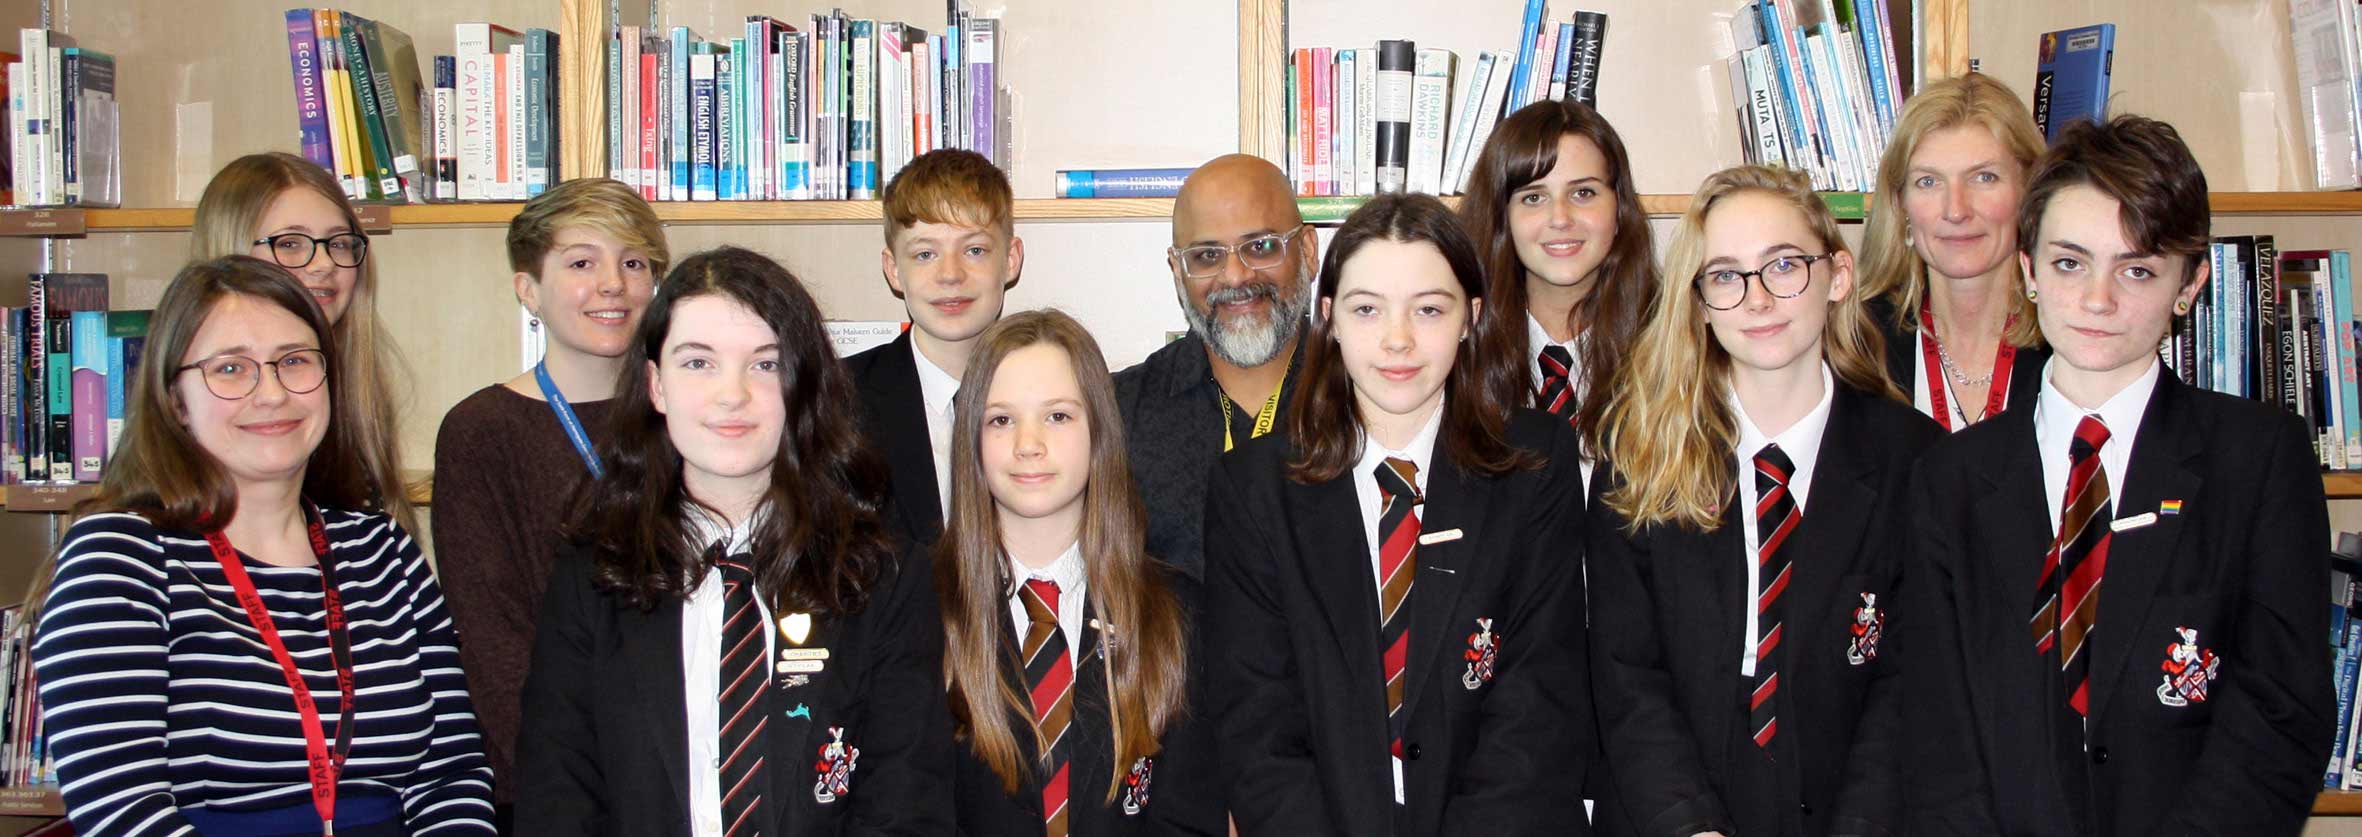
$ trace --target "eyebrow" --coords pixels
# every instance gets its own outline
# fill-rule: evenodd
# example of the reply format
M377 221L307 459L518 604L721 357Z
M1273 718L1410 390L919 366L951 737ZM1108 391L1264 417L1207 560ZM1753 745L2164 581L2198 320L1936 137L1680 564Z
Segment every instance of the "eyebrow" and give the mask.
M1449 288L1431 288L1412 293L1409 298L1415 299L1432 296L1441 296L1454 299L1458 298ZM1362 288L1357 288L1339 295L1339 299L1366 296L1385 299L1384 296L1373 290Z
M1566 185L1573 186L1591 184L1603 186L1607 184L1604 178L1596 176L1585 176L1571 181ZM1525 192L1531 190L1546 188L1544 181L1537 180L1515 190L1513 194Z
M239 344L220 349L205 355L206 358L217 357L228 355L244 355L252 351L253 347L246 344ZM280 356L292 351L307 349L318 349L316 345L297 342L281 343L274 349Z
M1759 257L1767 259L1782 251L1793 250L1801 253L1805 249L1800 246L1792 243L1781 242L1768 245L1760 251ZM1737 257L1725 255L1712 258L1706 261L1701 267L1739 263Z
M286 224L278 228L278 232L273 235L291 232L302 232L308 234L314 231L306 224ZM320 231L327 234L336 234L352 232L352 228L348 225L341 223L335 223Z
M1975 171L1997 167L2000 162L1997 158L1978 161L1958 169L1960 171ZM1921 165L1913 165L1909 170L1915 173L1931 173L1942 174L1946 171L1931 166Z
M1281 234L1282 231L1268 228L1263 228L1251 232L1243 233L1233 240L1238 243L1242 243L1256 239L1274 235ZM1181 246L1183 249L1194 247L1212 245L1221 245L1225 243L1217 239L1200 239Z
M1061 396L1038 402L1045 406L1066 406L1080 408L1085 406L1083 401L1078 397L1069 397ZM1001 401L991 401L984 404L984 409L1010 409L1014 406L1011 402Z

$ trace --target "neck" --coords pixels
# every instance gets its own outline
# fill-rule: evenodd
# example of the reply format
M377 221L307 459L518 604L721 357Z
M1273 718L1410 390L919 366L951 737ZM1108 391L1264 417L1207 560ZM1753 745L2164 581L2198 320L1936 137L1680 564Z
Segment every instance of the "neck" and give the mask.
M692 468L684 470L683 487L690 498L721 515L727 525L734 527L749 519L760 502L769 484L770 472L767 468L750 475L730 478L714 477Z
M622 366L621 357L606 357L582 352L552 341L543 360L551 378L567 401L578 403L601 401L612 397Z
M1440 388L1425 403L1408 413L1397 415L1384 412L1356 391L1359 417L1364 431L1370 439L1389 450L1405 451L1443 402L1443 394Z
M1527 294L1527 310L1554 342L1564 342L1572 339L1586 324L1571 321L1571 311L1586 297L1595 283L1588 278L1572 285L1560 286L1535 278L1529 274L1525 282Z
M976 341L973 337L965 341L952 342L939 340L914 326L912 336L914 344L920 354L956 381L960 379Z
M2087 410L2097 410L2109 400L2122 392L2150 369L2157 360L2155 355L2144 355L2143 359L2113 370L2098 371L2078 369L2064 362L2051 364L2050 382L2061 394L2078 407Z
M1300 329L1298 334L1286 341L1269 361L1254 367L1240 367L1230 364L1212 351L1210 345L1206 350L1212 373L1218 385L1234 403L1251 411L1259 410L1284 381L1298 341L1302 338Z
M1962 349L1973 344L1997 343L2005 329L2011 306L2010 296L2017 292L2014 280L2017 264L2012 260L2005 260L2002 265L1981 276L1959 278L1943 276L1932 270L1927 271L1929 304L1937 339L1960 358ZM1969 351L1966 356L1984 357L1983 352Z
M1815 407L1823 396L1820 354L1816 349L1783 369L1766 370L1732 366L1729 384L1750 421L1767 436L1776 436L1789 429Z
M223 527L223 535L258 560L277 565L296 566L315 564L310 547L301 505L301 473L290 479L257 481L237 480L238 510ZM287 547L296 542L305 542L300 550Z
M998 516L1002 545L1011 558L1027 568L1038 569L1047 567L1078 541L1081 505L1079 499L1066 510L1036 518L1028 518L1002 511Z

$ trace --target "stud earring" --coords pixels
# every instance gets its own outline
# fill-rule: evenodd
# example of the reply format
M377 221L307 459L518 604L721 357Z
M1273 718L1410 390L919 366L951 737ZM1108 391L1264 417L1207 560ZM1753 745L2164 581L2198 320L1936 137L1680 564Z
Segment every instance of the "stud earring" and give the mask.
M2026 297L2029 302L2033 302L2038 301L2038 293L2035 289L2029 288L2026 293Z
M2191 306L2188 301L2177 301L2174 306L2174 310L2177 315L2186 315L2190 312Z

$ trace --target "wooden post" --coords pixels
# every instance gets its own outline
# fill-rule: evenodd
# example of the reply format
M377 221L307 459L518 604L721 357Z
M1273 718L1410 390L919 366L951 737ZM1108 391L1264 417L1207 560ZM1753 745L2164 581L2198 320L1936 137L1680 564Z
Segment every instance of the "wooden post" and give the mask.
M1238 108L1239 152L1257 155L1284 166L1285 159L1285 125L1282 115L1287 50L1286 29L1287 12L1285 0L1239 0L1238 75Z
M1930 80L1961 76L1968 72L1971 57L1969 0L1924 0L1921 31L1924 42L1919 46L1923 79Z

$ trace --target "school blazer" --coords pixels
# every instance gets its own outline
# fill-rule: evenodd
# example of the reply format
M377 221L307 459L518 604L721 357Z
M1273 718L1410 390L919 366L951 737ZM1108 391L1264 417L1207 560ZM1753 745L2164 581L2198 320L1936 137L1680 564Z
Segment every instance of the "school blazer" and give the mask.
M2295 834L2318 791L2334 725L2327 638L2328 527L2319 467L2300 419L2267 405L2194 389L2164 373L2149 401L2122 486L2111 491L2118 528L2112 536L2092 643L2085 792L2099 834ZM2053 537L2029 400L1937 444L1917 468L1912 513L1914 560L1899 618L1910 620L1906 715L1912 741L1905 795L1907 825L1913 834L2070 834L2082 831L2072 820L2052 748L2073 729L2054 721L2051 662L2035 653L2030 630L2042 559ZM2195 652L2213 656L2216 674L2203 700L2187 696L2168 677L2184 629L2195 631Z
M588 551L564 547L551 579L524 693L516 828L519 835L690 835L680 601L642 613L593 588ZM770 694L771 797L776 823L766 833L942 835L952 830L951 802L942 790L952 776L949 725L940 682L940 622L924 553L910 551L889 566L862 613L816 625L806 647L827 647L826 668L804 684ZM847 792L823 804L816 793L825 747L838 739L858 751Z
M1912 396L1915 369L1925 364L1916 329L1898 330L1894 321L1894 308L1889 300L1882 298L1869 303L1871 320L1884 339L1886 370L1889 377L1906 396ZM2043 369L2051 353L2047 346L2019 347L2014 356L2008 386L2008 404L2030 403L2038 397Z
M1069 763L1069 832L1080 837L1119 835L1220 835L1228 833L1220 796L1221 772L1204 712L1206 688L1199 654L1188 655L1188 713L1166 729L1145 771L1126 764L1127 777L1145 780L1145 794L1135 795L1119 787L1112 802L1108 793L1114 770L1105 656L1100 653L1100 632L1087 613L1080 639L1069 736L1074 743ZM1039 833L1043 818L1040 777L1027 775L1014 795L1004 792L1000 778L964 744L956 744L956 800L960 834L988 837ZM1178 598L1187 629L1194 633L1199 589L1177 571L1153 562L1149 570ZM1009 649L1004 676L1020 696L1027 693L1014 643L1014 627L1004 606L1001 610L1003 646ZM1011 721L1025 764L1033 764L1038 752L1029 733L1032 717L1012 712ZM1120 633L1114 638L1116 653L1123 653Z
M865 425L870 441L887 460L892 485L888 517L890 525L909 542L924 544L939 538L943 528L941 501L923 397L909 328L894 340L845 359L846 368L854 376L866 419Z
M1518 407L1508 421L1508 442L1546 457L1540 468L1484 478L1457 467L1440 444L1423 485L1422 526L1406 672L1405 811L1394 806L1375 584L1357 495L1349 473L1311 486L1290 482L1283 471L1293 452L1283 434L1246 442L1217 463L1207 494L1207 611L1203 626L1217 740L1229 779L1229 808L1243 835L1585 834L1581 793L1593 736L1584 649L1581 486L1576 434L1565 423L1536 410ZM1498 658L1491 679L1479 678L1469 657L1488 623Z
M1792 555L1792 575L1783 595L1779 727L1773 746L1782 780L1779 799L1797 801L1805 834L1889 834L1899 796L1901 684L1888 630L1912 616L1887 617L1901 575L1908 480L1914 460L1943 433L1934 422L1904 404L1839 384L1835 390L1801 522L1784 547ZM1660 523L1627 535L1627 520L1603 503L1594 504L1587 534L1593 686L1611 792L1601 802L1595 827L1599 833L1685 837L1705 830L1741 834L1779 833L1780 823L1736 822L1722 798L1738 747L1754 747L1745 738L1753 680L1740 675L1738 659L1753 593L1747 582L1743 510L1734 491L1713 533Z

